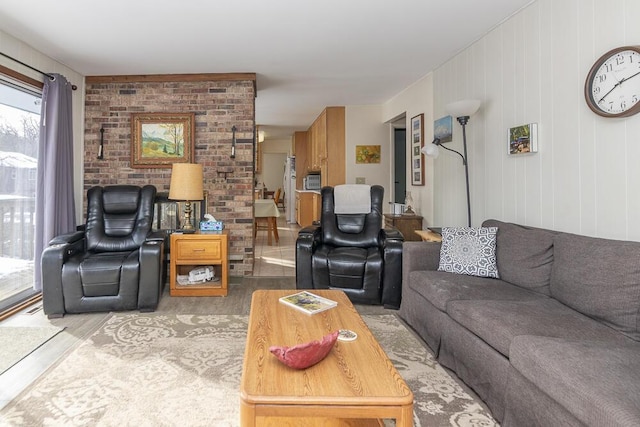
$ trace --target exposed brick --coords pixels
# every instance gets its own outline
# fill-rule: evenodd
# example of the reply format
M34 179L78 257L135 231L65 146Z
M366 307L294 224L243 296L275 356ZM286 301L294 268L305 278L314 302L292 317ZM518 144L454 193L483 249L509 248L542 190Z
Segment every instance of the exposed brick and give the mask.
M207 81L203 82L149 82L90 84L86 87L85 112L84 190L96 185L130 184L141 185L151 183L161 192L169 191L171 168L155 168L135 169L130 166L131 140L130 113L149 112L192 112L196 113L195 151L195 162L202 164L204 169L204 183L208 196L207 211L225 223L225 227L230 230L230 254L243 255L243 263L233 262L234 275L248 275L252 273L254 252L252 203L253 197L253 147L252 140L255 121L254 98L254 85L252 81ZM229 158L230 150L231 128L236 125L238 141L235 161ZM104 160L96 160L101 126L104 130ZM217 171L228 171L226 181Z

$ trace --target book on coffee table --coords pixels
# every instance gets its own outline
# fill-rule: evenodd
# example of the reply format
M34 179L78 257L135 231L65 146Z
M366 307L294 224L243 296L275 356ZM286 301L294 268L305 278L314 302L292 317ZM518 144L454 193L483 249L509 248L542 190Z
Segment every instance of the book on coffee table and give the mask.
M337 302L317 295L307 291L303 291L297 293L279 298L279 301L284 304L308 314L315 314L329 309L336 306Z

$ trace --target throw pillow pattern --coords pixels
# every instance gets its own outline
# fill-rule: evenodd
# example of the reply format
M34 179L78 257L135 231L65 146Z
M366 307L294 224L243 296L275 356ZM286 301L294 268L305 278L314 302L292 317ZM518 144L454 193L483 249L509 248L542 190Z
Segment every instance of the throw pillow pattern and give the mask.
M482 227L478 228L464 227L444 227L442 231L442 241L438 271L442 271L475 276L495 278L499 277L496 260L496 241L497 227Z

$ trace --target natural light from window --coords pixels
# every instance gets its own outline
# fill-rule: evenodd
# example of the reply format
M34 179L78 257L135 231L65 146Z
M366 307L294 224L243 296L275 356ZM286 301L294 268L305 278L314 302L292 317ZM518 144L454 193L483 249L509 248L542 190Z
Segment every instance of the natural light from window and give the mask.
M0 307L5 306L7 302L27 295L32 292L33 282L35 215L35 200L41 95L34 91L29 91L0 80L0 214L2 218L0 225Z

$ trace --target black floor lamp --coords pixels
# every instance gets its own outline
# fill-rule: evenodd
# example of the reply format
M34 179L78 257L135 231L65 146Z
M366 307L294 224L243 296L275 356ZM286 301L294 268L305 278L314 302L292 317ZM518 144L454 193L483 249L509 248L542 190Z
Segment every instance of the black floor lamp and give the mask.
M471 217L470 196L469 175L467 157L466 126L470 117L477 112L481 103L479 100L462 100L450 104L446 106L446 110L451 116L455 117L462 127L463 135L463 154L457 151L444 146L442 142L439 138L435 137L431 144L427 144L421 151L426 155L433 158L437 158L439 154L439 146L457 154L461 157L465 169L467 208L468 226L471 227Z

